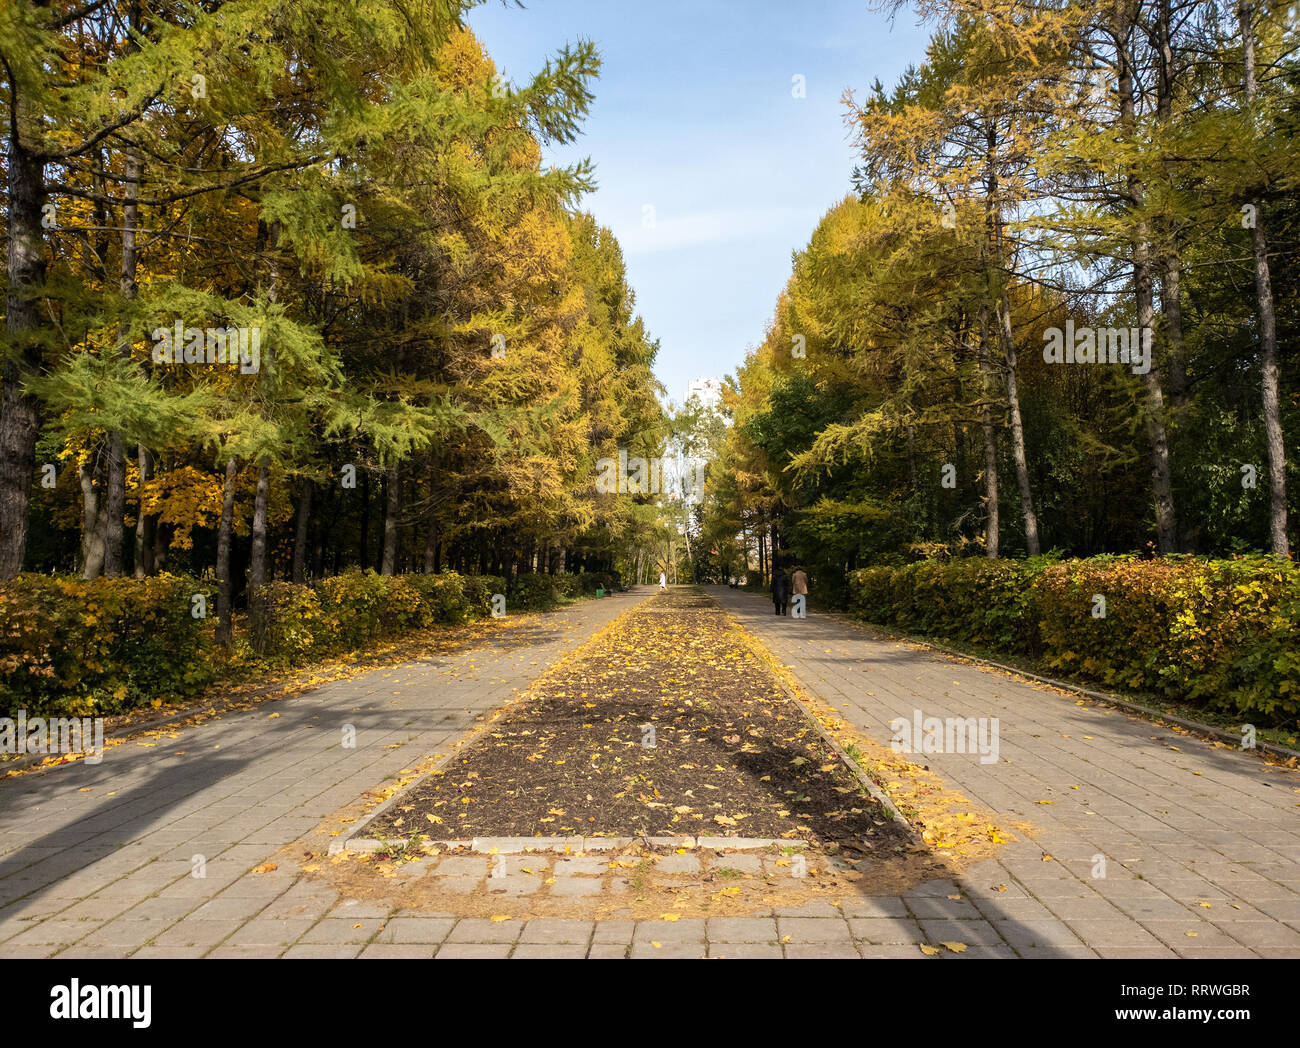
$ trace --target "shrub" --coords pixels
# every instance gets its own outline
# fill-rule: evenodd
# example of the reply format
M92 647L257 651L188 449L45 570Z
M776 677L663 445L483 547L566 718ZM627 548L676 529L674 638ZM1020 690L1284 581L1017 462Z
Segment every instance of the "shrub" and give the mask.
M560 591L556 581L560 576L526 573L517 575L509 580L507 592L508 606L517 610L544 610L555 607L560 601Z
M384 578L369 568L365 571L351 570L337 576L321 580L315 587L323 614L320 620L323 638L329 650L348 651L361 647L380 633L387 587Z
M960 560L868 568L850 573L853 611L875 622L973 645L986 651L1038 658L1045 669L1072 677L1278 721L1300 712L1300 568L1264 557L1229 561L1174 557L1153 560L1109 556L1055 563L1048 557L1024 561ZM1105 599L1105 617L1092 614L1098 594Z
M480 615L466 592L466 580L456 572L448 571L439 574L413 575L408 578L428 610L429 621L441 624L460 624Z
M414 581L418 578L438 578L438 576L395 575L391 576L380 576L384 597L379 616L379 636L391 637L426 628L435 622L437 608L442 606L444 595L449 609L459 600L459 585L454 582L438 584L434 591L444 591L438 596L438 605L432 605L425 600L420 589Z
M206 620L192 615L192 596L202 593L211 610L215 599L212 585L170 575L141 580L130 578L86 580L24 575L0 585L0 716L24 707L29 713L85 716L118 712L157 700L181 698L197 692L214 677Z
M485 617L491 614L491 598L497 594L505 595L507 587L504 577L486 575L462 577L466 599L475 617Z
M598 589L603 589L608 594L620 588L619 576L611 572L582 572L570 577L576 580L577 589L579 593L587 596L594 595Z
M335 639L323 622L324 616L316 591L309 586L284 582L273 582L260 587L249 602L249 640L253 651L272 662L292 665L329 652Z
M215 585L168 575L147 579L102 579L93 581L26 575L0 585L0 717L24 707L31 714L94 715L183 698L196 693L216 676L210 626L215 617ZM266 583L251 596L248 617L248 646L269 665L293 666L325 655L354 651L377 639L398 636L436 624L455 624L490 615L492 595L507 592L516 608L551 608L564 596L579 595L587 584L577 576L524 575L509 584L495 576L461 576L451 571L433 575L382 576L372 571L353 570L310 586L281 582ZM208 617L195 618L191 612L193 595L204 594Z
M969 557L963 560L914 562L898 568L876 567L858 570L850 574L850 597L853 610L877 622L974 643L986 649L1008 653L1030 651L1037 647L1036 612L1030 581L1043 565Z

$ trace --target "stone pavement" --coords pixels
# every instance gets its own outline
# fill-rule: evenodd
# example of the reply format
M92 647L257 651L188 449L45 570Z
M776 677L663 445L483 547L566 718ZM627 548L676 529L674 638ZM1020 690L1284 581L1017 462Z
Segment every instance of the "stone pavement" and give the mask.
M795 906L757 904L741 916L632 920L617 912L599 921L582 916L585 908L634 876L624 865L648 865L660 884L696 882L719 870L770 884L789 873L789 861L774 854L671 853L622 863L597 855L442 855L404 864L369 897L350 897L281 856L274 871L251 873L288 844L323 852L320 822L451 742L613 618L654 592L650 587L533 619L487 641L324 686L309 694L183 729L176 740L144 739L111 749L98 767L76 764L0 783L0 957L689 957L923 957L940 942L963 943L965 952L939 951L942 958L1099 956L1300 956L1300 775L1058 692L888 641L879 641L835 616L777 620L764 598L718 587L710 591L820 698L866 734L888 744L893 717L999 717L1000 761L982 765L977 755L933 754L925 759L944 779L1007 821L1022 820L1042 828L1033 839L1012 842L957 881L926 880L898 894L841 893ZM530 916L535 898L572 900L572 916ZM407 905L422 888L441 890L445 908ZM339 746L345 723L357 729L356 749ZM1093 878L1097 854L1106 856L1106 877ZM205 877L192 876L195 855L205 858Z
M1000 751L997 763L982 763L977 753L935 753L923 758L946 781L1005 820L1029 821L1042 829L1033 839L1014 842L968 872L954 901L932 881L900 899L871 899L911 942L955 940L1007 955L1034 956L1300 957L1300 773L1267 766L1256 756L1190 736L1062 692L871 635L839 617L811 611L806 620L777 617L762 596L711 586L708 592L793 672L801 684L863 733L888 746L894 718L999 718Z
M554 662L653 591L645 590L589 601L508 628L484 642L325 685L316 691L181 730L177 739L143 738L108 750L101 765L73 764L0 782L0 956L188 956L280 951L275 946L310 936L318 921L326 928L336 902L289 870L250 874L284 845L308 837L322 819L397 777L398 772L455 741ZM345 724L355 729L355 748L343 747ZM204 877L191 876L201 856Z

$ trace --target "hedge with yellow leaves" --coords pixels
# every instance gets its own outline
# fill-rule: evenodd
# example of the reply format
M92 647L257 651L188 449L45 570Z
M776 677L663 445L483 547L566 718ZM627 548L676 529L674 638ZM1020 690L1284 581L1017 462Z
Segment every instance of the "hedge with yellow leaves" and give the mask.
M250 645L256 653L277 664L294 665L313 657L355 651L378 639L390 638L435 625L455 625L490 615L492 594L504 591L504 580L492 577L466 577L453 572L384 576L369 570L353 570L311 586L279 582L260 588L250 607Z
M131 578L85 580L26 575L0 585L0 717L25 709L29 714L86 715L113 713L143 705L168 703L192 696L218 676L222 662L213 640L216 602L214 583L170 576L139 580ZM372 571L351 571L310 586L275 581L260 588L249 603L246 644L264 663L284 667L357 650L378 639L390 638L437 624L457 624L490 615L492 594L505 591L505 581L494 577L463 577L453 573L383 577ZM196 618L196 595L203 596L202 613Z
M169 575L141 580L129 578L84 580L25 575L0 585L0 715L7 716L22 707L32 714L88 715L115 712L156 700L171 701L200 691L214 676L209 623L194 614L196 594L202 596L207 608L216 607L212 585Z
M1056 562L1048 558L1017 561L974 558L862 569L849 575L853 610L870 621L974 647L993 654L1030 656L1048 673L1192 703L1277 724L1294 723L1300 710L1300 568L1268 557L1222 560L1182 557L1143 560L1125 555Z

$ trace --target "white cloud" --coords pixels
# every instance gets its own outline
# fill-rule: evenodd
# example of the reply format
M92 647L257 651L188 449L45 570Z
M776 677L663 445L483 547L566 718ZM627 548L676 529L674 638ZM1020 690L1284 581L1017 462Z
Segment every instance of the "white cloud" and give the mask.
M792 230L805 237L819 219L819 211L799 208L740 209L714 209L673 217L657 211L653 225L633 222L615 224L614 232L625 253L630 255L666 252L700 245L739 241Z

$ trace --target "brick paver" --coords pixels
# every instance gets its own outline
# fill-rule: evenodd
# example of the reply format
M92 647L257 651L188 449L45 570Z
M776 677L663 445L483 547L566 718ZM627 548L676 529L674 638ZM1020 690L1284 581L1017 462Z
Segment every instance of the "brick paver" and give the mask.
M770 602L758 595L711 586L713 597L790 668L802 685L867 735L888 746L895 717L999 718L999 761L982 764L978 754L928 753L924 761L953 786L1009 823L1022 819L1042 828L1033 841L1016 841L970 871L961 884L931 882L896 900L869 900L889 921L868 918L850 922L854 938L872 944L957 941L1011 948L1022 956L1136 955L1233 956L1279 948L1300 957L1300 774L1266 767L1256 756L1206 743L1136 717L989 670L873 636L840 617L813 612L804 620L775 616ZM1105 857L1105 877L1093 876L1100 855ZM793 941L811 942L806 931Z
M591 958L867 958L1300 956L1300 776L1062 693L871 636L834 615L778 619L760 596L714 587L712 594L785 663L807 688L867 735L888 744L894 717L998 717L999 762L957 753L929 754L925 759L947 782L1009 823L1024 819L1042 828L1033 841L1014 841L961 878L923 881L902 894L840 897L739 916L650 920L537 917L500 921L405 909L380 899L347 899L288 864L258 875L249 872L292 841L322 852L318 823L430 753L441 752L555 661L653 590L584 603L538 619L491 642L364 674L303 696L185 730L177 737L113 748L100 766L75 765L0 783L0 956L124 957ZM454 893L498 889L505 900L541 891L579 907L627 872L602 855L505 856L506 877L493 878L487 856L432 856L401 867L395 883L427 876ZM725 869L724 879L788 874L789 860L770 855L673 853L650 858L658 874L686 878ZM356 749L339 745L345 723L356 728ZM1106 857L1106 877L1092 876L1098 854ZM193 877L196 855L204 859L204 877Z
M85 955L90 948L118 956L172 949L175 956L240 948L266 955L295 949L294 955L358 954L389 913L384 906L325 916L336 902L333 893L285 868L259 874L249 873L283 846L308 836L321 821L430 753L443 752L487 713L501 706L561 656L652 592L648 589L583 603L522 623L481 643L324 685L311 693L184 729L177 738L147 738L110 749L101 765L76 764L0 782L0 956ZM412 945L430 939L431 926L412 927ZM345 725L355 730L355 748L343 747ZM387 934L384 946L403 943Z

